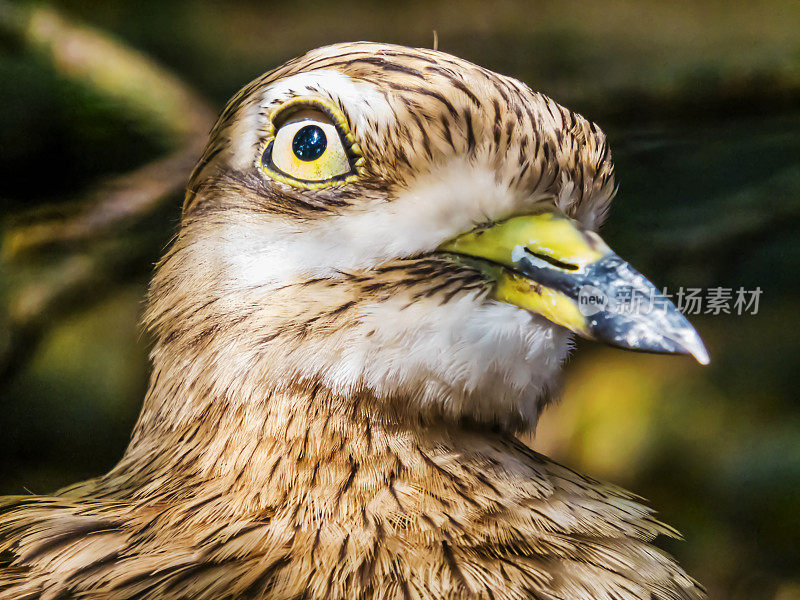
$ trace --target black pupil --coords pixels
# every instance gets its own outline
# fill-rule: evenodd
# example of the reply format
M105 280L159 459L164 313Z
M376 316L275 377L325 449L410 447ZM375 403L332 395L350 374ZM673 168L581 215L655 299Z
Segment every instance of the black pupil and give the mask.
M306 125L299 130L294 136L292 144L293 151L297 158L303 161L312 161L318 159L324 152L327 146L327 141L325 133L319 126L313 125Z

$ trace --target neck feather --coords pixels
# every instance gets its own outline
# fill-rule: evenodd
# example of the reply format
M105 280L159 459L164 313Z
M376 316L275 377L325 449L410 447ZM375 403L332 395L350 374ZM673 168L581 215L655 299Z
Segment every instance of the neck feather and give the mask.
M182 533L181 542L193 551L214 539L222 549L248 544L249 552L281 552L277 560L285 569L284 580L329 591L332 585L341 587L341 597L356 597L350 588L381 565L389 565L405 580L429 589L452 590L452 576L477 594L489 579L518 596L533 589L544 590L541 597L646 597L647 590L667 590L651 598L699 598L703 594L676 564L648 543L655 535L673 533L625 491L583 477L535 453L506 432L443 421L435 424L400 420L376 409L377 399L367 396L340 398L320 385L298 384L256 397L210 397L196 381L172 380L157 361L153 383L131 445L121 463L112 472L83 491L95 498L105 497L171 524L165 531ZM176 412L169 409L194 398L206 399ZM390 574L375 570L376 581L384 581ZM521 577L509 581L507 566ZM316 573L326 574L322 581L313 581Z
M500 439L503 435L464 423L410 421L405 413L393 413L388 407L402 405L402 399L383 400L366 393L340 397L317 383L297 383L288 387L268 388L257 382L240 381L234 393L220 394L213 384L214 377L191 380L164 372L157 360L151 386L131 443L121 463L109 476L117 486L125 479L130 495L155 503L214 490L238 501L242 510L249 511L306 501L310 490L319 490L317 509L332 514L349 501L354 507L382 492L397 479L416 479L439 456L460 456L468 469L469 457L478 458L476 439Z

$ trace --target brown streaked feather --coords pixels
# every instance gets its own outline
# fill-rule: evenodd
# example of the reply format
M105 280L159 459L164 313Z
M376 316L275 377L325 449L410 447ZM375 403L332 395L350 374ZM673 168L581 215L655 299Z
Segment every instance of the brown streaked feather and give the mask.
M507 398L500 389L503 377L477 382L468 392L452 391L436 378L406 381L388 390L350 376L346 341L378 339L385 324L373 318L376 308L392 302L396 319L409 314L408 329L423 327L413 315L486 300L488 286L480 271L422 251L375 259L369 264L317 273L290 273L277 285L228 278L239 249L256 237L286 230L302 239L321 224L358 218L378 206L396 206L414 181L441 168L451 156L493 165L497 185L560 208L590 227L599 225L614 191L613 167L604 135L593 124L516 81L437 51L355 42L318 49L260 77L235 96L222 113L189 184L180 231L158 267L149 295L146 325L155 338L151 383L131 442L122 460L110 473L46 496L0 497L0 600L146 600L387 599L693 600L705 597L702 588L652 542L658 535L676 536L630 493L580 475L532 451L514 437L518 431L534 428L537 414L554 393L548 380L533 398ZM253 168L231 166L239 140L233 134L250 119L257 134L274 107L265 90L288 77L320 70L334 71L354 82L369 83L392 113L392 125L353 118L346 103L337 100L367 158L363 177L350 185L310 190L269 181ZM298 366L302 360L327 367L311 375ZM398 355L411 352L401 331L397 336ZM350 385L335 387L337 373ZM342 248L357 243L343 237Z
M179 598L191 590L190 598L292 598L305 593L309 597L371 598L410 585L425 591L421 597L460 598L464 596L514 598L510 584L526 585L540 597L644 598L647 584L656 598L694 598L700 591L673 562L647 543L658 534L673 534L626 492L579 476L503 436L466 435L445 431L425 431L425 445L411 447L394 432L372 426L369 442L365 428L343 433L344 415L318 423L333 439L323 447L308 441L308 430L290 423L282 441L270 440L270 448L249 450L246 459L231 457L234 468L214 473L190 496L178 499L168 487L137 500L135 490L103 490L106 485L119 485L112 474L64 497L20 499L2 506L1 551L14 553L16 567L2 582L28 568L24 590L32 583L82 598ZM242 492L260 485L260 498L247 498ZM83 495L91 489L106 500L91 501ZM266 462L252 461L253 454L274 457ZM200 447L194 460L201 462L206 448Z

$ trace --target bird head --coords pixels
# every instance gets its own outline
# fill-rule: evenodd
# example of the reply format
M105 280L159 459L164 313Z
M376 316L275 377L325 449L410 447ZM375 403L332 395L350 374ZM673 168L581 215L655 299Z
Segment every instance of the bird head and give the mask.
M243 403L289 385L322 386L341 399L367 394L396 418L470 420L516 429L533 426L544 402L553 395L573 333L637 350L690 353L705 362L706 354L696 333L672 305L642 316L581 307L584 291L608 297L624 285L661 299L653 286L609 249L597 234L615 190L612 161L605 136L597 126L518 81L438 51L369 43L351 43L319 48L256 79L232 98L213 130L206 150L191 178L177 237L161 264L151 289L147 321L156 335L155 368L178 375L193 392Z

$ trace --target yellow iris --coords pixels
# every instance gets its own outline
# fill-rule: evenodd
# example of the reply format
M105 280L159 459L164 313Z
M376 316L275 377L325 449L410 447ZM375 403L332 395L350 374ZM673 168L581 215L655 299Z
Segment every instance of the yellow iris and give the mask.
M309 109L296 112L286 121L278 129L272 144L271 157L272 166L283 174L300 181L313 183L330 180L350 173L352 169L348 155L336 126L324 112Z

